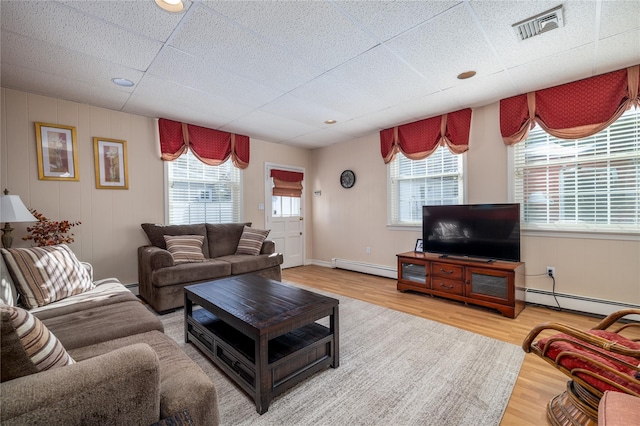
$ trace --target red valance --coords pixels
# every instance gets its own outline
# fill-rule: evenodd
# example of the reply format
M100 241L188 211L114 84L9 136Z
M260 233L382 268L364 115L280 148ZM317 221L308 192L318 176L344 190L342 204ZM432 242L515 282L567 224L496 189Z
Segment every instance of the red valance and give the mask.
M270 175L273 179L274 184L273 191L273 196L278 196L301 197L303 188L302 182L304 178L304 174L300 172L286 171L284 170L272 169Z
M537 123L548 133L561 139L577 139L593 135L606 128L618 119L630 106L640 107L640 99L638 90L640 66L629 67L629 68L509 98L500 101L500 125L504 143L508 145L512 145L526 139L529 131Z
M233 164L240 169L246 168L249 164L250 152L249 136L238 135L221 131L161 118L158 122L162 159L166 161L173 161L190 149L199 160L209 165L216 166L221 164L231 157Z
M381 153L385 163L391 162L397 153L401 152L408 158L415 160L424 159L430 155L441 145L446 145L453 154L460 154L468 150L472 110L467 108L462 110L398 126L380 131L380 139Z

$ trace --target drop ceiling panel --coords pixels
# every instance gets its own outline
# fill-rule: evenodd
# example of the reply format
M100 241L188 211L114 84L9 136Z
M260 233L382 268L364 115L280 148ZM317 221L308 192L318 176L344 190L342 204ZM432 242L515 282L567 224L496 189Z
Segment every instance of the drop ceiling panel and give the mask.
M604 39L599 41L597 57L597 65L594 74L599 74L631 66L640 64L640 29L638 29Z
M204 7L198 7L173 40L172 46L189 53L215 62L233 72L283 91L288 91L300 85L321 73L320 69L313 69L298 58L293 57L252 33L240 27L217 15L212 11Z
M409 63L437 87L443 89L460 84L456 77L459 73L469 70L475 70L479 76L492 74L502 69L489 45L485 40L481 31L476 25L466 9L461 5L439 15L437 19L400 36L387 43L388 47ZM456 27L456 32L450 29Z
M465 108L467 105L459 103L456 99L441 91L439 91L404 103L398 106L398 109L405 111L407 116L413 118L395 124L402 124L413 121L432 117L447 112L453 112Z
M455 1L336 1L336 6L352 17L376 37L379 41L386 41L433 18L462 2Z
M457 100L460 105L465 105L469 107L473 107L485 105L487 101L494 102L506 97L510 97L510 94L514 92L515 84L509 74L505 70L491 75L465 80L463 84L446 89L442 92L450 97Z
M114 85L112 89L97 86L79 81L25 68L2 64L2 86L21 90L37 94L45 93L49 96L80 103L95 105L105 108L116 110L121 110L130 94Z
M601 2L601 13L600 38L606 38L616 34L623 33L632 30L636 30L640 29L640 1L635 0L627 1L619 1L605 1Z
M376 40L363 31L328 2L317 1L287 2L206 2L204 4L237 22L254 33L309 63L324 70L329 70L378 44Z
M576 48L594 41L596 34L595 28L596 6L596 1L573 1L564 3L564 16L565 26L522 41L518 39L511 26L515 23L558 6L559 2L555 1L517 2L473 1L471 5L486 33L488 38L499 54L502 62L507 69Z
M258 107L282 96L284 92L254 81L225 69L217 63L185 53L174 48L166 47L154 62L148 71L149 74L163 80L167 80L185 86L213 94L227 99L231 102L240 102L251 107Z
M221 130L232 132L238 132L242 129L247 129L248 134L254 135L259 138L264 139L266 134L270 136L264 140L269 140L277 142L318 130L319 126L312 126L272 114L261 111L254 111L244 116L240 124L232 122L222 127Z
M65 5L104 21L124 28L129 31L160 41L166 41L185 14L182 13L176 14L166 12L157 6L154 1L111 0L107 1L101 0L74 0L72 1L60 1ZM185 1L185 11L191 6L191 2Z
M18 65L47 74L52 74L63 78L76 80L109 89L116 89L111 80L114 76L126 78L136 83L141 79L143 73L139 71L106 61L75 51L3 30L1 34L1 42L2 46L1 55L3 65ZM131 92L134 88L119 88L124 91ZM28 83L22 90L29 90Z
M307 134L288 139L283 142L310 147L314 147L319 145L326 146L336 143L347 141L353 138L352 136L340 133L327 128L327 129L318 130Z
M86 15L57 2L50 1L44 2L24 1L2 2L2 29L50 43L54 45L64 46L68 49L139 70L146 70L153 59L161 48L161 43L133 33L95 18Z
M537 60L509 70L511 75L519 88L519 93L524 93L565 83L578 80L592 76L594 43L571 50L563 52L552 56L542 58ZM553 75L549 75L548 69L554 69ZM557 67L557 63L563 63L562 69Z
M350 117L345 114L324 106L298 98L290 94L286 94L276 99L260 108L262 111L267 112L294 120L317 127L323 125L324 121L329 119L333 119L342 122Z

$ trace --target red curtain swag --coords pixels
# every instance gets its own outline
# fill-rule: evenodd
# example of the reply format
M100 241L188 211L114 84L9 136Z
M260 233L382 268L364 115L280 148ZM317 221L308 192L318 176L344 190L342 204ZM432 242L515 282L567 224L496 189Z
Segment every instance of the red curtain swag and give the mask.
M398 126L380 131L380 139L381 153L385 163L391 162L397 153L401 152L408 158L414 160L424 159L433 153L440 145L447 146L450 151L455 154L460 154L468 150L472 110L467 108L462 110Z
M244 169L249 165L250 153L249 136L238 135L221 131L161 118L158 122L162 159L166 161L173 161L190 149L199 160L206 164L214 166L220 165L230 158L237 168Z
M528 132L537 124L548 133L561 139L577 139L587 137L599 132L613 123L627 110L633 106L640 107L639 85L640 65L569 83L500 100L500 126L504 144L513 145L528 138Z
M278 196L301 197L303 187L301 182L304 180L304 173L297 172L274 169L272 169L270 175L272 177L274 185L273 190L273 196Z

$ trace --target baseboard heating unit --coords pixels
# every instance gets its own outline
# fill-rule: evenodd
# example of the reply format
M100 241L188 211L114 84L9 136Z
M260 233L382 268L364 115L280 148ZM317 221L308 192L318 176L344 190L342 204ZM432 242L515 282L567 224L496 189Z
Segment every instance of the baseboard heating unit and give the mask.
M542 305L557 308L558 303L562 309L599 315L605 315L624 309L640 309L640 305L631 304L620 302L561 293L554 293L550 291L528 288L526 291L525 303ZM640 316L630 316L629 319L640 320Z
M331 267L333 268L342 269L390 278L395 279L397 278L397 268L380 265L368 263L337 258L333 258L331 262Z

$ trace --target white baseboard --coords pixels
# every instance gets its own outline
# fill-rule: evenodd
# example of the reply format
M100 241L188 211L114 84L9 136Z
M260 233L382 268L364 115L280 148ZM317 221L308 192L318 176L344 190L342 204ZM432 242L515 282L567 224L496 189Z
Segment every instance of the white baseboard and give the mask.
M640 309L640 305L630 304L622 302L599 299L576 295L560 293L556 293L554 298L553 293L549 291L530 288L526 288L525 299L526 303L542 305L557 308L559 304L562 309L588 313L605 316L617 311L631 308ZM627 319L640 320L640 316L631 316Z
M329 262L316 260L312 260L309 264L326 267L342 269L390 278L395 279L397 278L397 272L396 268L380 265L362 262L343 259L334 258Z

